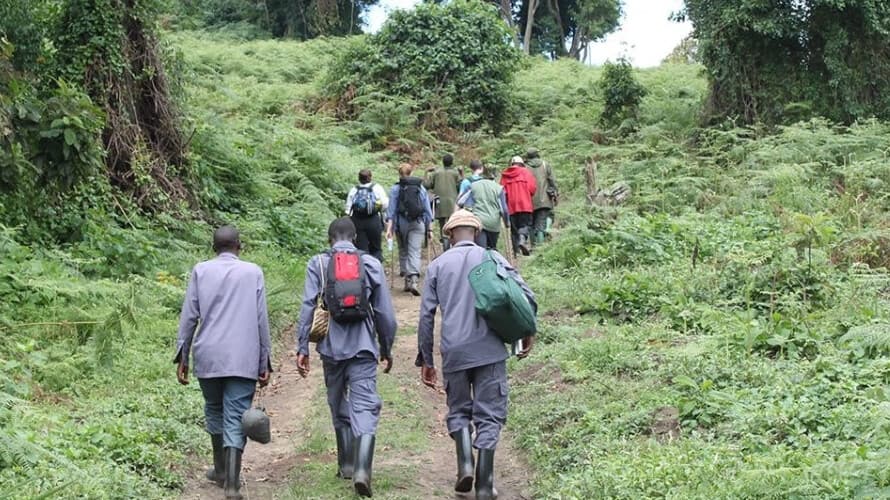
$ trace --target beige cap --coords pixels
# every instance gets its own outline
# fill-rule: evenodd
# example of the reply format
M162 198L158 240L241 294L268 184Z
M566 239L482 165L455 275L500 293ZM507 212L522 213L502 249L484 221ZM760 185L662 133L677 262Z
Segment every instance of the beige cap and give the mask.
M443 231L445 234L450 236L452 230L458 227L471 227L478 231L481 230L482 226L481 221L471 212L464 209L460 209L453 213L444 226Z
M514 156L511 160L511 165L519 164L521 165L525 165L525 163L522 157L520 156Z

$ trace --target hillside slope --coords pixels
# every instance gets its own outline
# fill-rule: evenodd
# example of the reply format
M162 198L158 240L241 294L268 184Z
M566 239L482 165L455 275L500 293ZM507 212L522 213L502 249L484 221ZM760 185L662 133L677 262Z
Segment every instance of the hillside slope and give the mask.
M541 341L531 359L513 363L510 432L532 463L534 498L626 498L877 497L889 494L887 473L890 325L890 236L887 189L890 178L890 125L873 121L843 128L818 120L779 130L696 128L706 85L697 66L674 65L638 72L648 91L635 129L609 130L598 125L603 100L596 85L602 71L568 61L529 60L513 86L513 127L497 136L481 132L454 135L449 145L420 130L399 139L411 122L387 101L352 122L335 121L320 98L324 69L347 42L332 39L308 42L240 41L218 34L183 32L167 35L177 53L190 156L205 213L140 214L123 207L115 218L84 208L84 241L58 247L29 241L19 229L0 226L0 375L0 497L162 498L178 496L195 456L208 457L198 386L179 387L170 360L181 298L190 267L207 256L212 225L231 221L243 229L247 259L264 266L279 348L288 350L305 257L324 247L324 230L359 168L371 167L380 183L392 182L397 162L432 163L444 149L455 150L462 165L477 155L496 166L533 145L556 167L563 194L554 238L521 265L542 303ZM634 191L630 201L619 207L588 206L583 169L588 158L597 159L600 188L624 181Z

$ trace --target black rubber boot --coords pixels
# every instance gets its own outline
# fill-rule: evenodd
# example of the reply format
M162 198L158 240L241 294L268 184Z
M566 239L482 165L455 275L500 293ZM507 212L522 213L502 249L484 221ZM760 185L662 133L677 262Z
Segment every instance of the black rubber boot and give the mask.
M226 500L240 500L243 498L240 492L240 475L242 456L242 450L232 447L227 447L225 450L226 463L225 468L225 484L224 489Z
M473 488L474 470L474 463L470 429L464 428L451 434L456 446L457 468L457 480L455 484L455 491L462 493L468 492Z
M223 434L211 434L211 440L213 452L213 467L207 470L205 475L208 480L215 482L218 486L223 487L225 480L225 451L223 445Z
M492 500L497 498L497 494L493 484L494 470L494 449L480 449L478 452L478 460L476 466L475 491L477 500Z
M338 465L337 477L345 479L350 479L353 477L354 463L353 443L354 439L351 428L347 427L335 429L337 445Z
M371 479L375 440L375 435L371 434L365 434L357 437L354 444L354 454L355 452L353 480L355 491L359 496L366 497L372 497Z

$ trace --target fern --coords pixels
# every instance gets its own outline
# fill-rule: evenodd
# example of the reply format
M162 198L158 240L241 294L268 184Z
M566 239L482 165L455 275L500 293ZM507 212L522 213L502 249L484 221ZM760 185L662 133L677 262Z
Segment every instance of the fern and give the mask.
M872 323L872 324L857 326L850 329L841 339L842 343L845 343L861 356L875 357L879 355L890 353L890 323Z

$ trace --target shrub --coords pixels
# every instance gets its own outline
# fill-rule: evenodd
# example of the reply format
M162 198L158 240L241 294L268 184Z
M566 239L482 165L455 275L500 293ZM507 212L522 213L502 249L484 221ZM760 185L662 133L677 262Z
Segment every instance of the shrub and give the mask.
M485 124L497 129L505 124L511 84L520 60L520 52L510 44L511 34L493 6L480 2L459 0L443 5L425 2L412 11L398 11L393 14L379 33L355 44L330 71L330 97L355 108L350 110L352 115L360 113L362 108L353 98L379 91L421 103L418 117L421 124L431 128L446 126L474 130Z
M604 97L604 107L601 117L603 123L612 126L620 126L627 120L637 121L639 114L640 104L648 92L637 80L634 75L632 66L627 60L623 58L614 63L608 61L604 66L604 71L599 85Z

